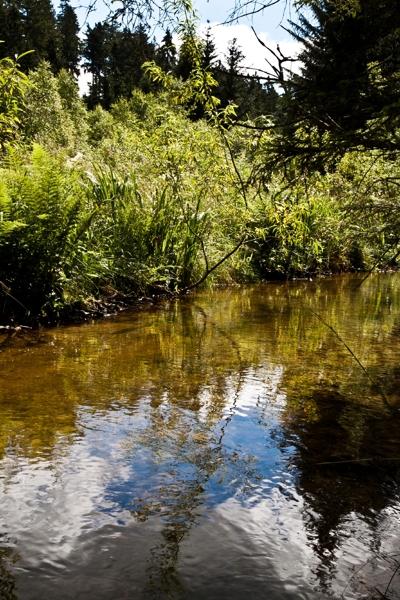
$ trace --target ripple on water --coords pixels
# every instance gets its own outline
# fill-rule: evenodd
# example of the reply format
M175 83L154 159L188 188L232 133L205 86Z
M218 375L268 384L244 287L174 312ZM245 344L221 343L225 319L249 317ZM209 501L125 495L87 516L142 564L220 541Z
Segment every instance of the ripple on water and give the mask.
M399 400L399 277L373 278L354 296L354 278L339 278L304 284L263 285L209 292L171 304L170 309L133 312L88 325L56 329L35 347L3 348L0 366L0 495L0 597L9 600L57 599L116 600L125 598L258 599L371 598L388 590L388 599L400 596L400 531L397 459L400 455L398 423L384 410L380 397L336 338L307 310L310 304L338 329L375 378L383 382L394 407Z

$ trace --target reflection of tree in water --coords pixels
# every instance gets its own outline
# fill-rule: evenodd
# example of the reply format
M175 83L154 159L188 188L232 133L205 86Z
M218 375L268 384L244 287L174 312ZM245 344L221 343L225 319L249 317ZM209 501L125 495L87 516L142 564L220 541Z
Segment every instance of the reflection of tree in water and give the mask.
M337 392L323 391L312 395L317 418L299 419L298 411L288 412L285 417L285 431L282 440L283 446L288 435L297 439L297 451L292 460L297 472L297 487L305 501L303 517L310 545L319 561L316 571L321 591L328 592L336 572L336 565L342 544L347 538L360 536L360 520L365 523L370 533L370 550L376 560L386 561L387 571L382 576L382 585L389 580L393 572L391 564L397 561L381 553L381 536L388 527L388 518L383 512L399 500L400 461L387 459L400 459L400 426L398 421L383 410L346 399ZM358 585L360 577L353 575L352 587ZM319 464L325 462L338 464Z
M310 543L318 560L317 573L322 591L328 593L335 574L339 548L348 534L346 521L353 513L359 514L372 532L371 551L379 554L383 511L397 497L397 464L350 463L340 466L316 466L318 462L382 457L400 456L397 427L375 405L349 396L355 389L367 392L363 374L356 371L352 362L329 338L329 332L319 326L310 331L308 311L289 310L279 314L279 303L282 299L278 297L277 304L266 316L275 335L269 342L271 348L280 341L279 354L287 369L282 386L288 391L289 407L284 417L284 425L277 435L277 442L285 446L297 439L297 452L294 462L298 476L298 487L305 500L304 520ZM242 352L229 331L233 319L211 320L201 308L181 305L175 314L181 328L182 352L173 351L182 358L172 364L164 360L163 394L154 392L148 426L136 440L137 448L151 448L154 462L167 467L158 485L137 499L133 513L139 521L158 514L164 522L160 541L153 549L149 558L147 595L155 597L169 596L178 597L183 593L177 570L181 545L198 522L199 507L207 501L204 492L213 476L225 473L226 481L237 480L229 491L230 495L257 480L258 474L253 464L223 447L216 429L225 414L227 399L238 396L243 375L248 367L257 365L257 347L246 344L247 338L251 340L254 310L250 298L245 317L241 318L239 327ZM301 368L306 349L308 354L318 351L329 363L323 374L324 378L334 373L335 380L332 384L315 380L321 366L313 359L307 368ZM297 394L307 406L303 413L297 400L290 401ZM286 342L290 336L298 345ZM381 346L374 346L377 356Z
M157 483L150 491L146 481L143 485L143 497L136 499L132 514L138 522L157 514L162 520L161 540L152 548L148 562L148 584L144 592L145 596L154 598L169 597L178 598L185 592L177 571L181 545L187 538L191 530L199 524L199 508L207 502L206 489L211 478L218 477L225 485L225 491L232 495L239 489L243 492L262 477L256 470L255 458L247 456L242 457L224 447L223 440L227 428L234 415L237 400L242 388L245 365L236 341L208 319L206 313L198 307L204 321L200 336L190 336L188 330L193 314L189 310L183 318L187 339L198 340L198 352L187 354L182 377L188 372L193 372L193 364L201 360L201 342L205 335L207 327L218 330L218 334L223 337L235 356L230 357L230 373L214 377L209 386L199 385L194 396L190 394L171 397L167 394L161 402L153 398L148 427L134 441L134 447L151 449L153 465ZM225 410L229 398L230 409ZM156 473L159 465L163 473Z
M12 572L12 566L18 559L18 555L13 556L14 552L12 548L8 544L8 539L0 534L0 598L3 600L17 600L17 595L15 594L16 588L16 580Z
M223 445L223 436L232 417L235 406L235 399L240 390L241 380L239 376L235 384L236 394L231 403L231 410L221 419L222 408L219 403L209 403L207 412L200 415L197 410L192 412L187 407L162 405L156 410L153 409L149 426L136 441L139 447L144 446L152 449L155 471L158 457L162 471L154 488L149 490L144 481L144 496L136 500L132 513L138 521L142 521L153 515L159 515L163 523L160 542L151 550L148 567L148 584L144 595L156 598L165 596L177 598L184 592L177 571L181 543L187 538L191 530L199 524L199 509L207 500L205 493L207 485L212 477L223 479L226 487L230 487L230 496L239 489L243 492L260 478L255 466L253 457L241 457L234 451L228 451ZM214 391L215 398L223 398L229 391L226 386Z

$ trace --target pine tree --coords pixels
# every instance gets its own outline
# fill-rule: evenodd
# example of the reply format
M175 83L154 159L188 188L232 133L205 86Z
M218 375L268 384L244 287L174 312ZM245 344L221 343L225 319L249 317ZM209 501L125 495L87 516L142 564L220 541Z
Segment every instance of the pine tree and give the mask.
M118 32L112 45L109 69L109 76L110 92L113 102L122 97L129 98L134 89L140 89L145 92L149 92L152 88L151 84L145 75L142 69L142 63L155 59L155 46L149 39L148 34L148 30L144 25L139 25L133 32L126 28L122 31Z
M258 77L256 72L256 74L249 77L244 80L246 87L244 97L239 108L242 118L256 119L257 117L262 115L267 116L273 115L277 110L278 100L279 96L273 86L269 85L263 85Z
M132 85L129 91L129 96L134 88L138 88L145 92L149 92L152 88L149 80L144 73L142 67L143 63L155 59L155 43L150 41L148 32L149 28L140 23L133 33L132 46L132 55L129 62L132 64Z
M180 46L178 59L175 66L174 73L175 76L184 80L185 81L189 78L190 74L193 69L193 64L192 60L191 47L192 42L189 38L187 39L183 39L181 46Z
M176 64L176 59L177 51L175 46L173 42L172 36L169 29L167 29L161 43L156 50L156 61L159 66L166 72L171 72L174 68Z
M0 58L4 58L8 57L13 58L18 54L22 54L25 50L24 35L25 37L23 22L19 4L5 0L0 0L0 39L2 42L0 45Z
M5 41L0 46L0 56L14 56L33 49L34 52L24 57L21 63L21 69L25 72L36 67L40 61L46 60L50 62L54 70L57 71L58 55L58 34L56 28L56 15L50 0L2 0L0 11L0 39Z
M145 92L149 92L152 88L152 84L146 77L142 69L142 63L155 59L155 44L149 40L147 27L140 25L132 32L127 27L121 31L116 24L97 23L93 29L88 26L83 53L85 59L84 66L85 70L93 74L93 80L89 88L90 92L86 99L90 109L100 103L103 107L108 108L121 97L129 98L134 89L140 89Z
M229 42L227 52L225 56L226 62L226 67L221 65L218 70L217 79L219 86L216 92L217 97L219 98L223 107L231 103L238 105L237 114L239 118L246 112L242 110L241 105L246 96L247 86L244 77L242 64L245 57L237 43L237 39L235 38Z
M117 26L99 22L92 28L87 26L86 37L82 54L85 60L83 66L86 71L92 74L92 82L89 86L89 93L86 99L89 108L93 108L99 104L105 107L111 106L112 98L110 91L109 72L110 58L112 51L112 47L118 32Z
M216 66L218 55L214 38L213 38L210 27L207 27L204 43L202 55L203 68L207 68L211 69Z
M282 99L282 108L275 148L270 152L272 160L285 160L295 156L301 157L306 165L315 164L318 168L353 148L376 149L387 151L400 150L400 28L400 14L398 0L361 0L351 3L345 3L341 0L313 0L309 4L309 16L301 15L299 25L292 24L293 35L304 47L299 56L302 66L300 74L294 75L285 82L280 75L280 80L285 92Z
M59 33L60 47L60 67L66 69L78 78L80 72L79 65L81 50L81 43L78 35L80 30L78 19L76 13L67 0L62 0L60 7L60 11L57 17L57 29Z
M34 52L25 57L21 66L24 71L36 68L41 61L45 60L49 62L56 73L59 60L58 50L59 46L58 39L58 33L56 27L56 15L51 0L22 0L20 5L24 34L24 46L23 51L34 50Z

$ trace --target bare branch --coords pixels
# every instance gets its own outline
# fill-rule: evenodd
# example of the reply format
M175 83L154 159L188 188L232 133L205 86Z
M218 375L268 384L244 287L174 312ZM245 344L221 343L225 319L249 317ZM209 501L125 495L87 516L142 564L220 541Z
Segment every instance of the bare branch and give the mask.
M246 236L244 234L240 240L238 244L227 254L211 268L207 269L203 276L195 283L180 290L180 293L185 293L197 287L207 279L209 275L221 265L241 247L245 240Z

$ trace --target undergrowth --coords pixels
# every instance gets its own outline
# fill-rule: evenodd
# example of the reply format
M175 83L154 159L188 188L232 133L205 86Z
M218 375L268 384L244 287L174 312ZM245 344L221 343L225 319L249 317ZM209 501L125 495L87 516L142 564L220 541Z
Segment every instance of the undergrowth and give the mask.
M56 78L45 64L30 75L18 145L6 147L0 159L0 322L55 322L77 311L94 312L109 298L131 299L157 293L176 293L198 281L226 283L260 280L267 277L292 276L345 271L352 268L365 269L397 250L395 231L397 164L384 162L372 153L346 156L331 174L303 174L293 163L289 171L273 173L266 182L258 176L265 158L263 138L248 130L226 129L224 135L205 120L194 121L164 93L154 96L135 92L129 100L121 100L108 111L98 107L89 113L78 95L77 86L65 71Z

